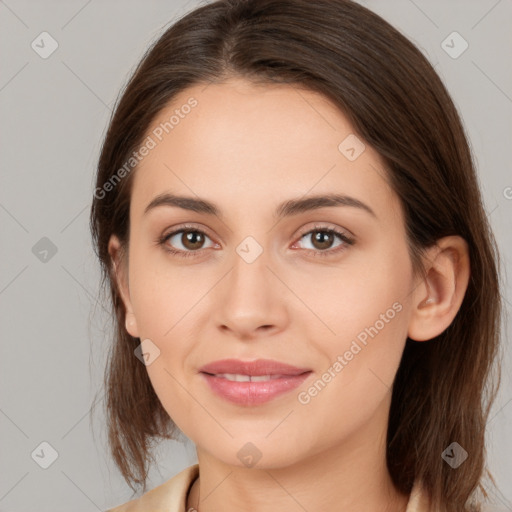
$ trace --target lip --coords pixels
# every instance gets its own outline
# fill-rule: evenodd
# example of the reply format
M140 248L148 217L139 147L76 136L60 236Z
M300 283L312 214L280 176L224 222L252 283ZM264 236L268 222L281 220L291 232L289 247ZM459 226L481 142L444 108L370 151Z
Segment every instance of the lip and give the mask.
M245 361L234 359L224 359L207 364L199 369L200 372L212 374L224 374L222 373L239 374L252 376L273 375L296 376L312 370L308 368L300 368L274 360L264 359L260 359L253 361Z
M272 360L266 360L262 359L250 362L231 359L217 361L204 366L200 370L200 374L207 383L212 391L221 397L235 404L243 406L253 406L265 403L297 387L307 379L312 372L310 369L300 368ZM270 375L274 377L267 381L245 382L231 381L217 375L226 373L254 376Z

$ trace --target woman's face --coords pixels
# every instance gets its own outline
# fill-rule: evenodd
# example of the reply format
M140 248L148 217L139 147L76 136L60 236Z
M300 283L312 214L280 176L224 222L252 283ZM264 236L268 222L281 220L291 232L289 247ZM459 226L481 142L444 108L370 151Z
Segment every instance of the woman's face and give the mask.
M386 181L382 159L372 148L362 146L346 117L321 95L291 86L256 86L235 78L227 83L195 86L181 93L157 118L147 133L147 153L135 171L130 211L128 282L125 297L128 332L144 341L149 377L164 408L182 431L203 451L228 464L241 466L251 459L261 467L280 467L335 448L357 456L363 440L384 437L392 385L407 337L414 281L399 200ZM276 382L233 383L222 377L206 377L200 370L204 365L223 359L250 361L269 358L310 372L299 378L282 377ZM170 195L189 198L180 208L170 200ZM280 385L293 388L270 397L266 394ZM198 207L201 200L213 204L216 210ZM215 380L230 398L210 387ZM342 196L338 201L312 198Z

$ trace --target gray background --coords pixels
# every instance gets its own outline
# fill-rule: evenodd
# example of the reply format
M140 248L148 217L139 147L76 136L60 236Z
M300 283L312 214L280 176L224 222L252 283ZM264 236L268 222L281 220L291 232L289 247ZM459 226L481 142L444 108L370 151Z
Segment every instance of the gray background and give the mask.
M131 493L110 460L105 441L101 380L109 336L104 333L108 322L104 306L98 300L99 275L88 230L88 213L92 195L94 170L105 129L117 94L147 47L174 18L200 4L193 1L42 1L0 0L1 75L0 92L2 179L0 190L1 247L0 306L3 355L0 361L2 380L0 407L1 454L0 511L100 511L130 499ZM417 44L436 67L461 112L475 155L487 211L503 254L503 291L507 316L511 311L510 267L512 195L511 150L512 135L511 0L388 0L361 1L393 24ZM488 437L489 465L499 487L496 510L511 510L512 497L512 406L510 326L505 326L503 384L491 416ZM158 466L150 474L149 488L161 483L197 460L191 441L172 442L162 446ZM45 30L59 43L56 51L44 60L30 45ZM455 30L470 44L466 51L454 59L464 41L452 38L441 44ZM38 465L51 462L51 450L39 445L47 441L59 455L47 470ZM96 396L98 408L91 416L91 406Z

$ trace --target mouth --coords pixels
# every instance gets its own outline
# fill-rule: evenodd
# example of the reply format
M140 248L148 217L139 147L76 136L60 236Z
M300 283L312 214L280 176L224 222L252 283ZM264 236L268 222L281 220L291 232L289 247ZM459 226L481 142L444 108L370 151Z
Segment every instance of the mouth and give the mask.
M246 407L260 405L268 402L291 391L300 385L312 374L312 370L295 367L274 361L262 360L251 362L245 362L237 360L224 360L204 366L199 373L210 389L216 395L236 405ZM228 367L232 371L225 371Z
M264 382L268 381L282 378L291 376L287 375L257 375L235 374L230 374L226 373L222 374L210 374L206 372L202 372L208 375L216 377L221 378L234 382Z
M312 370L308 368L302 368L274 360L266 359L260 359L253 361L246 361L235 359L223 359L204 365L199 371L207 374L219 376L247 376L251 377L266 376L279 378L286 376L294 376L299 375Z

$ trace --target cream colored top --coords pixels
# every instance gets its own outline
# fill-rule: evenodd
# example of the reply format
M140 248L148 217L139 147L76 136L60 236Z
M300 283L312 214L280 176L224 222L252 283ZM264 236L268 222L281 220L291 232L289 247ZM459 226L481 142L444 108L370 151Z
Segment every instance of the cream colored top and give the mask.
M199 476L199 468L198 463L188 467L163 484L149 491L139 498L130 501L114 508L110 509L105 512L186 512L187 495L194 481ZM430 512L430 505L427 497L422 491L421 487L418 482L415 482L409 500L406 512Z

